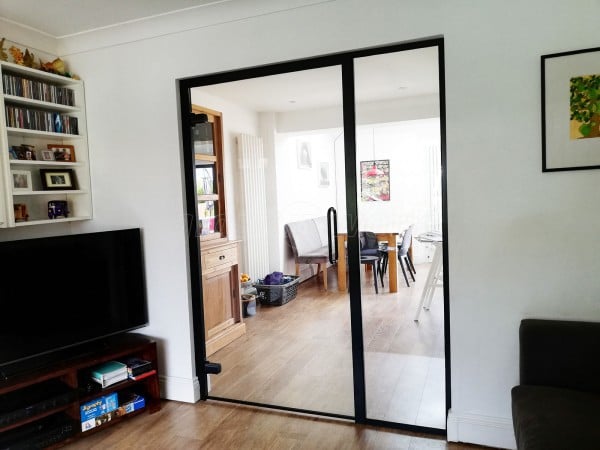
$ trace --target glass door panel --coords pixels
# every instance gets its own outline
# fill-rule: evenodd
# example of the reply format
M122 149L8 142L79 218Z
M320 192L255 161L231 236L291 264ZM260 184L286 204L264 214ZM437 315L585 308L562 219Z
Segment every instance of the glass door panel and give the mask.
M379 269L368 264L361 270L362 318L364 342L366 418L434 428L444 429L446 416L445 397L444 313L443 289L437 289L443 282L443 274L436 272L436 286L431 288L429 275L437 246L421 237L435 233L441 243L441 193L439 83L437 46L354 59L356 110L356 154L358 217L360 231L366 236L361 255L375 253ZM426 303L420 301L429 292Z
M210 361L221 363L222 373L210 376L209 397L235 400L343 416L354 416L354 401L349 297L346 289L340 289L337 267L327 260L329 246L327 212L332 207L341 212L337 225L340 232L345 232L345 194L341 67L335 66L197 87L191 90L192 104L222 113L223 130L223 168L225 199L227 206L227 239L239 242L238 272L249 277L239 287L243 301L245 333L210 355ZM193 131L197 138L194 145L196 159L195 178L199 220L219 215L217 200L212 199L215 175L210 159L210 140L204 128ZM278 285L276 271L290 277ZM203 223L201 233L207 232L207 226ZM345 286L346 271L341 274Z

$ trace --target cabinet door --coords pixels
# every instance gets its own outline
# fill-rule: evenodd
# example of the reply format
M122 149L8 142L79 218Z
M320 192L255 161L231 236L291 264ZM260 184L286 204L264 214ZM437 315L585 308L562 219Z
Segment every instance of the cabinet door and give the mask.
M213 337L236 322L234 315L235 311L232 304L234 293L232 287L233 282L238 282L233 279L234 272L230 266L204 276L203 279L203 295L206 336L207 340Z

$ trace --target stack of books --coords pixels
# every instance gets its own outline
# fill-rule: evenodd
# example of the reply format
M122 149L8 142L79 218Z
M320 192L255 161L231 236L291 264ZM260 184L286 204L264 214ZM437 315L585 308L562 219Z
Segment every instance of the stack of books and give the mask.
M128 377L127 365L117 361L109 361L93 368L91 371L91 378L98 383L104 388L116 383L127 379Z
M127 369L128 377L134 380L139 380L150 376L156 373L156 371L152 366L152 362L135 357L131 357L123 360L121 362L126 365Z

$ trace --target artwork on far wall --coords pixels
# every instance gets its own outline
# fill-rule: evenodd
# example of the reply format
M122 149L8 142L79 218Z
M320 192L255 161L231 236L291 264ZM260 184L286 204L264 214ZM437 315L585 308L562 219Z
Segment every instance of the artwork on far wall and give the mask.
M591 169L600 168L600 47L546 55L541 56L542 94L542 172Z
M298 168L303 169L312 169L312 151L310 143L306 141L299 140L297 143L297 158Z
M361 188L361 201L390 201L390 185L389 164L389 160L372 160L370 161L360 161Z
M319 173L319 187L327 187L330 185L329 168L329 163L327 162L320 162Z

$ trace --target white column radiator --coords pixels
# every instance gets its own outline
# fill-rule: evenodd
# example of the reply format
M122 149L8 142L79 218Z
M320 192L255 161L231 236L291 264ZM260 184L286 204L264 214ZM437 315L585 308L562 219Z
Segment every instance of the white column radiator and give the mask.
M267 224L267 208L265 184L265 163L262 138L244 134L240 134L237 139L241 179L242 211L243 218L241 222L243 233L243 241L241 245L243 254L241 271L249 274L253 280L263 277L269 273L269 248ZM237 207L241 206L238 202Z

